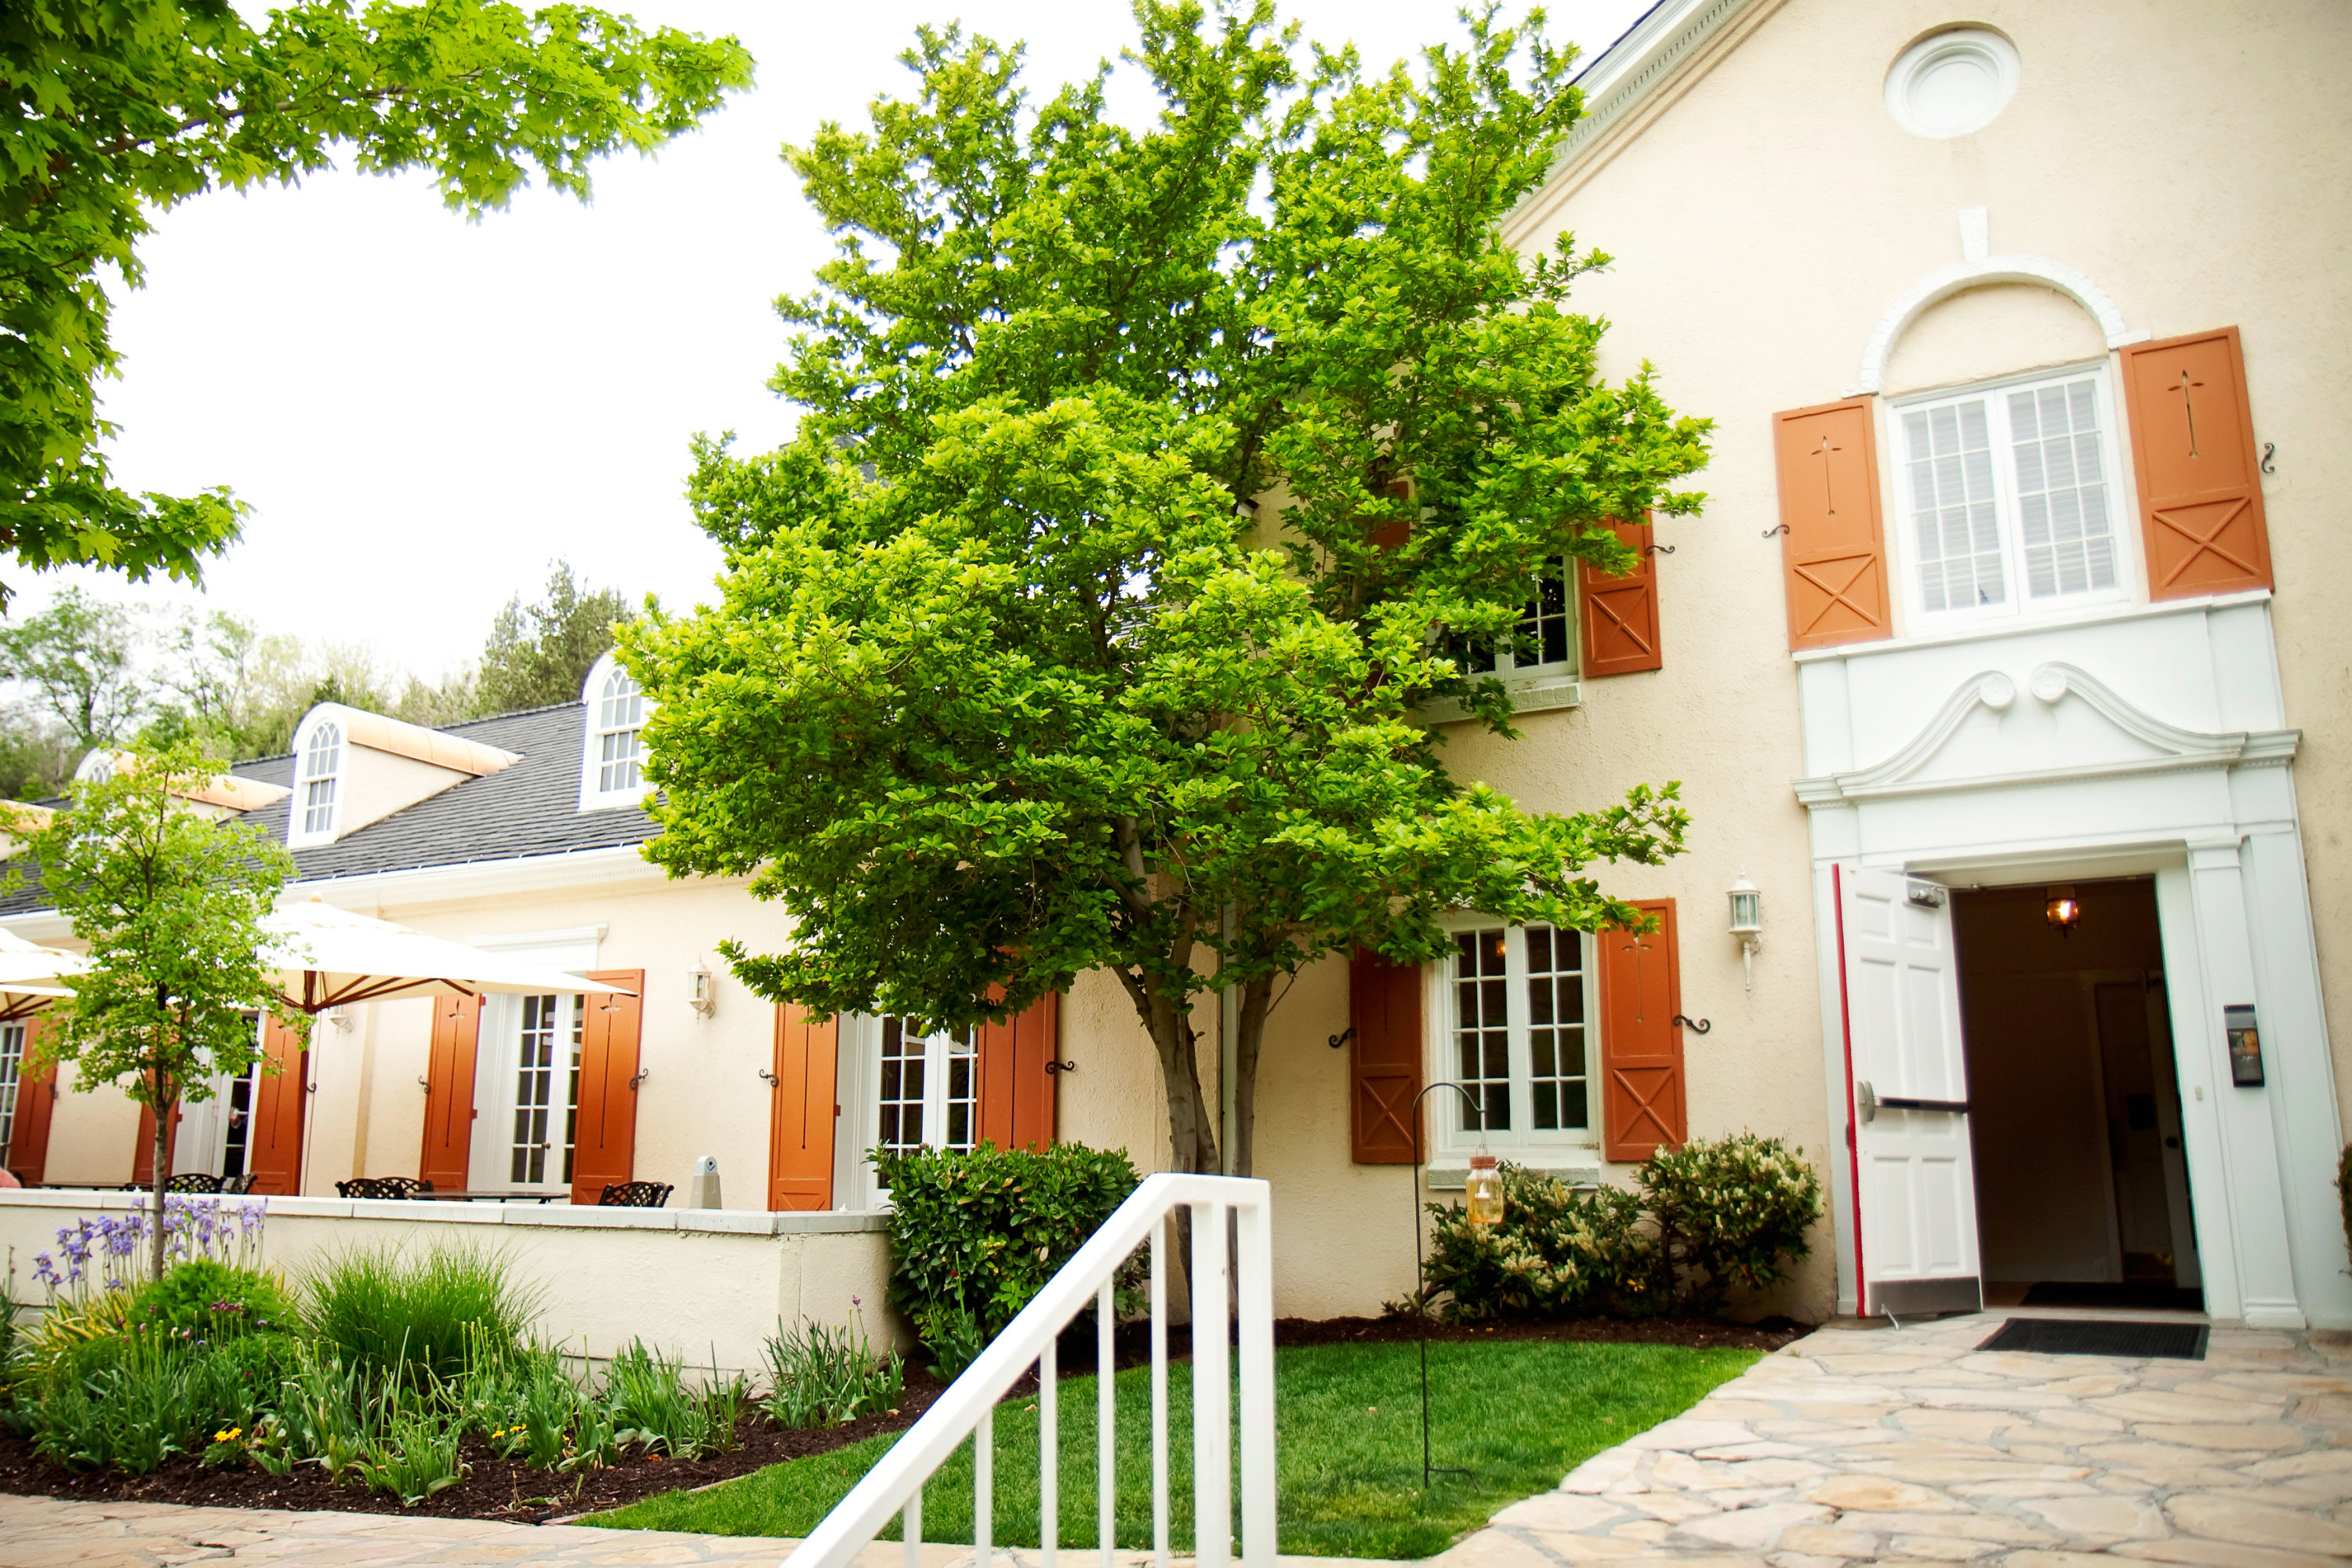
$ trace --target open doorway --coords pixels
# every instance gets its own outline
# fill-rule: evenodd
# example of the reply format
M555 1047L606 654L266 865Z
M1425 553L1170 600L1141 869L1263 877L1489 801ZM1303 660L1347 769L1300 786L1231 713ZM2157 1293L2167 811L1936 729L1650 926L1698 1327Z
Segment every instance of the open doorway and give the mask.
M1990 1304L2202 1309L2153 879L2137 878L2072 884L1956 890L1952 899L1985 1294Z

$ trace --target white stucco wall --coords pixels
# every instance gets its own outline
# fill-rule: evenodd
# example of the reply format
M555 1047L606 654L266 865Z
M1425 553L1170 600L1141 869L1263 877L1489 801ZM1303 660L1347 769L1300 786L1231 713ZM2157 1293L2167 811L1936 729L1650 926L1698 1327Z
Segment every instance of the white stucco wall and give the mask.
M478 1247L509 1257L516 1281L541 1297L539 1334L573 1354L602 1361L635 1338L696 1365L757 1372L765 1337L803 1320L849 1326L853 1296L862 1300L865 1329L877 1343L903 1342L902 1330L885 1303L888 1265L884 1222L877 1216L703 1211L602 1210L562 1205L376 1202L272 1197L264 1231L264 1264L298 1284L323 1260L349 1249L387 1246L411 1251L446 1245ZM34 1254L55 1249L58 1228L84 1216L139 1207L140 1194L0 1191L0 1250L15 1252L15 1299L37 1306L44 1295L31 1279Z

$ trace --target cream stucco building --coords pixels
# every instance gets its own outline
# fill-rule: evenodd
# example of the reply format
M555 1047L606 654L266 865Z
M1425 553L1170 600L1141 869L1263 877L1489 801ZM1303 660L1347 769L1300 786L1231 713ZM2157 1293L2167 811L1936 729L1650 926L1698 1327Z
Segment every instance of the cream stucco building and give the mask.
M1457 958L1423 973L1333 962L1304 973L1276 1016L1262 1070L1257 1169L1276 1189L1282 1312L1373 1311L1412 1283L1403 1104L1424 1083L1465 1082L1490 1107L1498 1152L1595 1181L1618 1180L1658 1141L1757 1130L1804 1145L1834 1194L1833 1219L1779 1310L1907 1314L2023 1294L2189 1304L2255 1324L2352 1326L2352 1287L2331 1188L2347 1076L2326 1017L2352 1000L2345 616L2328 609L2347 551L2324 368L2347 327L2351 217L2331 175L2352 144L2337 82L2352 66L2352 13L2340 6L1995 3L1956 15L1929 0L1664 0L1584 71L1588 115L1510 234L1531 251L1569 229L1618 260L1579 286L1613 375L1652 361L1673 405L1717 421L1704 515L1659 526L1636 579L1581 582L1557 612L1558 658L1506 672L1524 695L1519 741L1444 726L1454 765L1541 808L1591 806L1641 782L1683 781L1693 852L1610 880L1662 917L1655 936L1507 931L1465 914ZM1095 975L1036 1013L965 1043L866 1017L818 1025L760 1003L728 976L718 942L782 943L780 917L728 883L671 883L642 859L634 688L606 662L572 705L429 732L330 707L307 718L292 754L236 770L286 795L248 813L296 847L303 895L611 980L641 994L628 1032L565 997L373 1004L321 1024L299 1068L299 1139L258 1151L260 1081L181 1123L176 1164L268 1170L262 1188L320 1194L357 1174L593 1200L614 1171L679 1185L711 1155L731 1207L865 1215L879 1202L860 1154L877 1142L1081 1140L1158 1163L1166 1146L1156 1065L1121 991ZM126 1101L25 1089L8 1163L46 1183L119 1183L132 1174L138 1114ZM1426 1123L1433 1185L1454 1184L1475 1137L1443 1106ZM1762 891L1761 931L1733 933L1726 893L1743 879ZM6 923L53 939L54 919L23 907Z

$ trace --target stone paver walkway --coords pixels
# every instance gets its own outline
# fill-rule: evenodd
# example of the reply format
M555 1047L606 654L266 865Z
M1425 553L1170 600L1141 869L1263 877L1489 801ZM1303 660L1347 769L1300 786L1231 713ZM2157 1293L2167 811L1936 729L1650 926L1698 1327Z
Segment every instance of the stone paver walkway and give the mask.
M798 1542L785 1538L730 1537L563 1525L544 1526L335 1511L255 1510L144 1503L86 1501L0 1494L0 1568L151 1568L212 1561L272 1564L272 1568L463 1568L547 1563L566 1568L688 1568L700 1564L780 1564ZM971 1568L975 1555L970 1544L923 1546L921 1568ZM857 1568L903 1568L906 1552L899 1542L877 1542L860 1552ZM1282 1556L1277 1568L1409 1568L1402 1563ZM1042 1568L1034 1549L999 1549L992 1568ZM1145 1568L1150 1552L1118 1552L1118 1568ZM1100 1560L1093 1551L1066 1549L1062 1561L1093 1565ZM1171 1568L1192 1568L1191 1558L1178 1557Z
M2118 1559L2231 1568L2312 1568L2352 1560L2352 1336L2214 1329L2203 1362L1978 1352L2005 1314L1993 1312L1898 1329L1832 1326L1765 1358L1684 1415L1589 1460L1551 1493L1514 1505L1432 1563L1432 1568L1546 1568L1606 1563L1619 1568L1698 1562L1715 1568L1854 1568L1967 1562L2001 1568L2123 1568ZM2106 1315L2035 1310L2043 1317Z

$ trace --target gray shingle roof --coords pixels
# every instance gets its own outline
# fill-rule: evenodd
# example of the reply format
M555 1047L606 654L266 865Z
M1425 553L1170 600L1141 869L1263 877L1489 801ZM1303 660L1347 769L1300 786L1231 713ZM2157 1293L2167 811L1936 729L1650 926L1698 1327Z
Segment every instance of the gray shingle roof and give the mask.
M576 852L639 844L656 836L658 827L642 810L625 805L582 813L578 808L586 704L576 702L442 727L446 731L518 753L521 759L498 773L470 779L330 843L297 849L298 879L308 882L387 872ZM290 788L295 761L290 753L235 764L232 774ZM291 795L242 818L279 843L285 841ZM0 900L0 915L48 908L48 900L36 884Z

